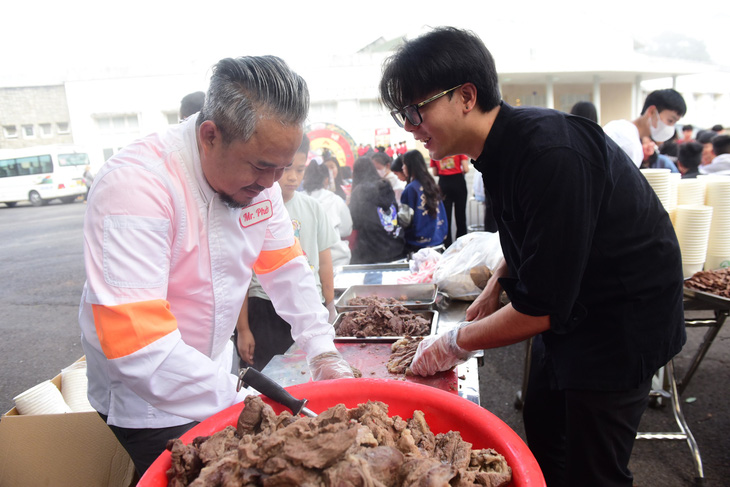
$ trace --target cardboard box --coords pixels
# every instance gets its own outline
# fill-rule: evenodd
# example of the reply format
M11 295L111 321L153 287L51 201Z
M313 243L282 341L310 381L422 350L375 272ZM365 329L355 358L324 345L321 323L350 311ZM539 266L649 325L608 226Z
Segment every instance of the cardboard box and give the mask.
M134 466L129 456L108 427L96 412L90 412L26 416L20 415L14 407L0 419L0 487L41 486L65 487L90 486L129 487L133 482ZM61 390L61 374L51 380Z

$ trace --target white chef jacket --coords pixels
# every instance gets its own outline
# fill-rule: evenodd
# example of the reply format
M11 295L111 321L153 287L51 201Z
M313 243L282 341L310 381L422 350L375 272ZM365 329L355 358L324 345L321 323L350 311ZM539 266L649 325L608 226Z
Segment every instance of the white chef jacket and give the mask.
M84 225L86 279L79 312L83 348L88 362L89 400L95 409L108 416L108 424L130 428L161 428L199 421L244 399L247 390L236 391L236 376L231 373L233 355L232 334L254 269L279 314L292 325L292 336L309 357L335 350L332 327L327 323L328 312L321 304L312 273L293 234L291 221L284 207L278 183L258 195L246 209L229 209L209 186L203 174L198 154L195 117L161 134L154 134L135 142L110 159L96 177L89 198Z

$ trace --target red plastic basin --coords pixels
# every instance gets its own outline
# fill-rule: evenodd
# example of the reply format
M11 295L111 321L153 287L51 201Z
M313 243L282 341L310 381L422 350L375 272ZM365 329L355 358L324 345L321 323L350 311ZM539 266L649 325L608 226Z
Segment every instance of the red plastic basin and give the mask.
M460 432L463 439L471 443L474 449L493 448L503 455L512 469L513 477L511 485L517 487L545 486L543 475L533 455L519 436L501 420L485 409L454 394L420 384L393 380L360 378L310 382L285 388L295 397L309 399L307 407L318 413L341 402L348 408L355 408L358 404L373 400L381 401L389 406L388 412L390 416L398 415L405 419L410 418L415 409L423 411L430 428L434 434L455 430ZM180 440L189 444L195 437L211 435L230 425L235 426L244 403L239 403L205 420L182 436ZM167 485L166 471L171 467L170 453L166 450L151 466L138 483L138 487L163 487ZM277 413L281 413L285 407L262 397Z

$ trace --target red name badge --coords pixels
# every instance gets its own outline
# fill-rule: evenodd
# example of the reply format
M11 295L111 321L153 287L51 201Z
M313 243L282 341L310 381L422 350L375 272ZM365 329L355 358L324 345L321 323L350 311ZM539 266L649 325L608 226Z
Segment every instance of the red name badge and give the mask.
M254 225L268 219L273 215L271 200L265 200L242 209L239 219L240 225L244 228Z

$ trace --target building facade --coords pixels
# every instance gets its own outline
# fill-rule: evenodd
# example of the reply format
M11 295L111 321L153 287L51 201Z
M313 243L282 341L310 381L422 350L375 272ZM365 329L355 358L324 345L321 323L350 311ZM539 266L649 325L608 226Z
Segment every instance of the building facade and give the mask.
M568 52L560 45L535 47L529 43L500 44L494 52L503 100L514 106L528 105L552 108L568 112L577 101L591 101L597 106L601 125L615 119L633 119L638 116L645 96L654 89L673 87L682 93L688 105L688 112L682 122L705 128L717 124L730 125L730 74L713 65L647 56L636 52L629 40L615 38L602 48L613 51L611 57L597 54L601 42L590 43L591 55L580 43L566 42L572 51ZM61 85L30 87L0 87L0 149L50 143L74 143L89 148L95 167L134 139L178 123L179 101L188 93L207 89L211 64L191 64L180 68L176 74L156 73L139 68L117 73L70 78ZM290 65L308 81L311 101L308 123L332 123L344 129L357 144L393 144L406 141L409 148L419 148L411 135L398 127L378 100L378 86L383 63L404 37L388 41L380 39L353 54L290 61Z
M61 84L49 86L0 87L0 125L3 129L0 133L0 149L15 149L50 144L69 144L73 142L73 138L65 86Z

